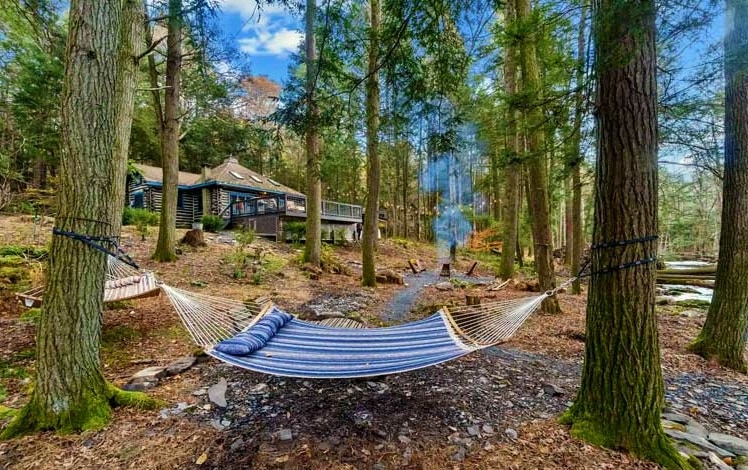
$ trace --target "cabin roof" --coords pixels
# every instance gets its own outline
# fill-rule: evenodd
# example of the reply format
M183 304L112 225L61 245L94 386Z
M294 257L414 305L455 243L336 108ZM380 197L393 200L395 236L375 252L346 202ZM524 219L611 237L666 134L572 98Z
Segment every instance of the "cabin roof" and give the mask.
M162 169L163 168L140 164L134 164L138 171L145 181L163 183L163 174ZM180 171L178 177L178 185L187 186L197 184L201 177L201 175L187 172Z
M266 190L272 192L282 192L288 194L303 196L303 194L272 179L251 170L239 164L236 158L229 157L220 165L214 168L205 170L205 175L179 171L178 184L182 186L192 186L200 184L213 182L230 185L234 187L245 187L249 190ZM140 164L134 164L136 168L146 182L163 183L163 168Z
M274 192L283 192L289 194L303 195L303 194L289 187L283 185L274 180L253 171L239 164L235 158L230 157L220 165L208 171L207 181L213 180L219 182L233 185L248 186L257 189L262 189Z

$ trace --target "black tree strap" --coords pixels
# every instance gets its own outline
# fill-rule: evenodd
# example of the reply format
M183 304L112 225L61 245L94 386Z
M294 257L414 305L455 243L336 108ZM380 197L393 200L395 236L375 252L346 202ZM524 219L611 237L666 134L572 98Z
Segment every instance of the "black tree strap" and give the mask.
M577 278L589 277L613 272L653 263L657 261L657 257L650 257L633 261L615 266L610 266L595 272L591 272L585 273L585 271L590 264L591 260L591 255L585 262L577 274ZM634 239L613 241L594 244L591 247L592 250L617 247L653 241L658 239L657 235L648 236Z
M616 247L624 246L633 244L644 243L651 241L657 240L659 238L658 235L652 235L648 236L634 239L612 241L595 244L591 245L591 249L598 249Z
M63 230L53 227L53 234L63 236L80 241L90 247L115 258L136 269L140 268L119 246L118 241L119 237L113 236L95 236L68 231Z

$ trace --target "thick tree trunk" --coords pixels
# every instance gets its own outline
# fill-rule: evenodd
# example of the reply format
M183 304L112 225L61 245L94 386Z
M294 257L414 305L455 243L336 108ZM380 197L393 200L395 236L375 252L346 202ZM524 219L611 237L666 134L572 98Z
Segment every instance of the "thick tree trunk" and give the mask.
M587 10L587 0L581 0L581 7L577 49L577 67L575 80L577 89L575 93L575 105L574 132L572 146L574 157L572 168L572 205L571 210L572 238L571 242L566 241L570 251L570 266L572 275L578 275L584 250L584 224L582 216L582 196L581 173L582 156L581 151L581 133L585 107L584 92L585 47ZM572 285L572 294L581 294L581 281L577 278Z
M182 35L182 0L169 0L168 9L167 51L166 64L166 85L164 105L164 119L162 125L161 139L163 180L159 234L153 259L159 261L176 261L176 219L178 192L179 152L179 140L180 126L179 119L180 97L180 78L182 55L181 51Z
M519 138L517 126L517 114L516 106L511 99L507 103L506 136L505 148L508 155L508 161L505 168L505 188L503 217L502 250L499 274L502 279L511 279L514 274L514 266L518 243L520 206L520 180L521 172L519 160ZM511 43L505 46L504 70L505 92L508 98L515 97L517 91L517 70L516 47ZM515 6L513 2L506 2L506 9L505 20L508 30L514 24L516 17Z
M555 288L555 278L552 254L552 239L550 219L548 181L548 161L545 152L543 125L544 118L540 102L541 84L536 53L537 39L530 25L532 18L530 0L516 0L516 15L525 33L519 46L522 92L529 101L528 106L524 113L527 129L527 148L529 155L527 163L529 182L528 198L532 215L531 219L534 247L535 264L541 290L546 291ZM557 298L553 296L545 300L542 307L545 312L553 314L560 312Z
M660 420L664 394L655 310L655 263L649 262L638 266L592 276L588 295L585 356L580 389L573 405L562 420L572 424L572 434L591 443L617 449L626 449L639 456L651 459L668 468L690 468L664 435ZM655 35L655 6L653 0L600 0L595 11L598 141L593 242L597 244L640 239L657 233L657 103ZM657 240L592 250L592 272L636 261L653 259L657 253Z
M321 244L321 172L319 152L319 140L317 134L317 123L319 115L314 94L317 76L317 66L314 27L316 11L316 0L306 0L306 31L305 35L307 76L306 75L307 111L306 144L307 172L307 202L306 239L304 253L305 261L316 266L320 266Z
M377 70L380 27L380 0L370 0L370 24L369 39L368 76L366 82L366 113L367 135L367 185L368 191L362 241L362 286L376 286L375 257L377 239L380 174L380 164L378 150L379 109L380 96L379 83L379 74Z
M139 0L82 1L73 0L71 4L65 78L62 101L62 136L66 157L61 162L58 212L55 223L59 229L92 236L109 237L119 234L135 83L135 47L143 22ZM35 431L51 429L72 432L101 427L109 420L112 406L140 399L119 391L107 383L102 372L99 354L104 283L107 262L106 255L76 240L56 234L52 241L43 308L37 336L37 358L35 384L31 400L3 433L4 438Z
M748 0L727 0L727 22L725 43L725 156L723 186L723 204L718 262L714 294L704 327L690 349L705 358L713 358L723 365L741 372L747 373L744 351L746 334L748 327L748 236L748 145Z

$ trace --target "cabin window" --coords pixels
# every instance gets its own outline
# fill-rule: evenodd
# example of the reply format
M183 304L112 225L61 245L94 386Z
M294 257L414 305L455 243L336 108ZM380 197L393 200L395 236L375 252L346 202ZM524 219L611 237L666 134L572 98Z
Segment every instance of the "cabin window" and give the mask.
M184 209L185 207L185 193L181 191L178 191L177 205L178 209Z
M144 191L140 190L133 193L132 204L130 205L134 208L144 208Z

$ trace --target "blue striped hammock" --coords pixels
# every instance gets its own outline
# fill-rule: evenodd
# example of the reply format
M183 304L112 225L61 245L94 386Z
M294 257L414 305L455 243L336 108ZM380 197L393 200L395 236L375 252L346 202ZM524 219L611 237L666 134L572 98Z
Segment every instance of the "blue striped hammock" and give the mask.
M307 378L352 378L401 373L442 363L507 340L553 291L531 297L500 301L472 307L444 308L424 319L395 326L378 328L339 328L300 320L271 304L259 312L244 303L197 294L162 285L163 290L171 301L194 341L203 346L207 354L229 364L261 373L281 376Z
M142 273L110 256L105 301L150 295L160 289L167 295L193 340L210 355L229 364L266 374L307 378L354 378L399 373L435 365L502 342L510 338L547 297L552 296L573 279L556 289L536 296L440 310L427 318L401 325L381 328L346 328L302 321L270 304L259 311L257 305L185 291L158 282L151 273ZM34 293L41 302L41 288ZM37 301L28 294L26 300Z

